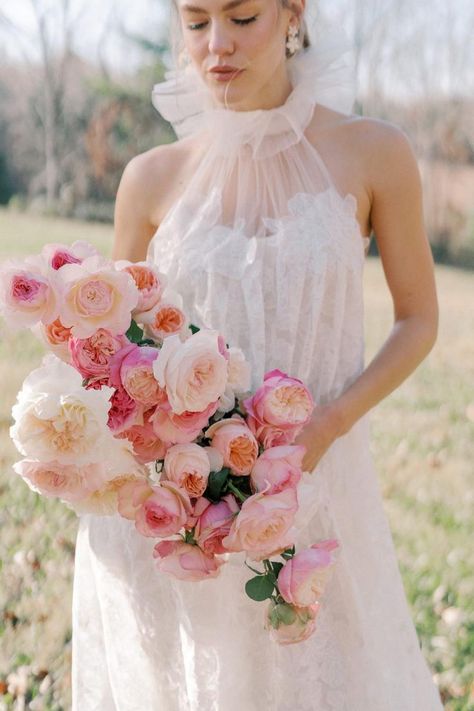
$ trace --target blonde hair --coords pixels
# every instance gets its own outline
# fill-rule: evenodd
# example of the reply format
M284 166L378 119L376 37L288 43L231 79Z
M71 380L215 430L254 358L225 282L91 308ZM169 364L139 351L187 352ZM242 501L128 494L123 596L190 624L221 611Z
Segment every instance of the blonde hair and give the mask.
M183 42L181 28L181 23L177 6L175 0L172 0L171 5L170 31L171 35L171 51L175 65L180 64L180 59L183 49ZM310 40L306 24L303 16L300 20L301 24L300 36L302 36L302 42L303 50L310 46ZM279 0L281 6L288 9L292 10L292 4L291 0ZM287 57L291 56L290 55L287 49Z

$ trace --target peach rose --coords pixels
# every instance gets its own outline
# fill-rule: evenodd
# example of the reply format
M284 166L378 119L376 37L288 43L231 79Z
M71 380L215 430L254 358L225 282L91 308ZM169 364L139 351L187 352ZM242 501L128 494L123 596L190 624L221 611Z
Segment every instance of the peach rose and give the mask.
M186 491L190 497L199 497L203 495L207 487L210 471L211 471L209 458L204 448L194 443L175 444L167 450L164 461L164 471L167 478L175 483Z
M293 545L297 531L292 526L298 506L296 489L290 488L276 494L270 495L260 492L249 497L242 505L240 512L233 522L229 535L222 540L223 547L230 551L247 551L251 560L259 561L282 552Z
M176 414L181 414L185 411L196 412L203 412L212 403L216 402L225 390L227 381L227 360L221 353L219 349L219 332L211 330L202 330L189 337L183 344L177 335L173 335L166 338L160 351L160 357L154 362L154 371L156 379L166 390L171 407Z
M314 407L314 402L311 394L301 380L290 377L278 369L265 373L264 383L251 398L247 398L243 402L247 412L247 420L248 426L265 449L279 445L292 444L297 436L311 418Z
M185 411L180 414L175 414L171 409L169 404L158 406L150 419L153 425L154 430L159 438L168 443L186 443L191 442L199 436L203 428L208 425L209 419L217 410L218 402L211 403L203 412L193 412Z
M65 327L61 322L59 317L52 322L48 324L39 323L34 325L31 329L34 334L57 356L67 363L71 363L71 356L69 350L69 341L71 337L71 329Z
M302 445L281 445L283 446L272 447L264 451L256 461L250 474L250 478L252 490L256 492L266 488L269 483L271 485L266 494L273 494L283 490L289 487L296 487L301 479L302 475L301 468L304 455L306 451L306 447Z
M224 460L224 465L232 469L233 473L237 475L249 475L257 459L259 450L257 441L244 420L240 415L235 414L230 418L222 419L212 424L205 432L205 436L211 439L213 446L221 452Z
M212 503L208 500L205 508L201 506L202 511L196 522L195 531L194 535L200 547L208 554L224 554L229 551L222 545L222 539L229 534L233 520L240 510L239 505L233 495L230 494L223 497L223 499L217 503ZM197 510L195 506L195 514Z
M143 424L135 424L115 435L120 438L125 438L132 444L135 456L141 464L146 464L158 460L164 459L167 449L170 446L161 440L156 434L153 428L153 423L149 420L156 410L153 408L145 412L143 416Z
M153 363L159 356L159 349L148 346L140 346L129 343L113 356L110 363L111 383L116 387L122 386L133 399L146 407L150 407L166 401L166 394L154 377L153 368Z
M124 334L131 325L131 313L138 302L139 294L133 278L127 272L115 270L111 261L98 257L89 257L80 264L65 264L57 273L57 284L62 296L60 303L60 317L64 325L72 328L73 335L78 338L89 338L100 328L107 329L116 335Z
M162 541L155 546L153 555L157 562L157 566L160 571L180 580L197 582L196 581L217 577L220 572L220 567L226 562L212 555L208 555L196 545L186 543L180 540L178 541Z
M13 465L13 470L24 479L32 490L44 496L58 498L64 501L74 501L84 498L94 491L101 488L107 480L106 471L101 463L90 464L79 467L73 464L67 465L56 461L48 462L42 462L30 459L25 459Z
M130 341L123 335L115 336L112 332L104 328L100 328L89 337L84 339L72 337L69 343L69 347L72 363L84 378L95 380L109 380L110 376L110 366L112 357L126 345Z
M151 263L144 261L134 263L127 260L120 260L115 262L116 269L125 271L132 276L139 292L139 297L138 302L133 311L134 318L142 312L146 312L153 308L161 299L167 280L166 275L160 273L156 266Z
M300 607L305 607L318 601L322 595L331 573L331 569L334 563L334 557L332 553L340 545L336 539L327 539L301 551L288 560L279 572L277 584L281 595L287 602Z
M307 639L314 633L316 625L316 619L320 609L319 603L315 603L304 608L295 608L285 603L275 603L272 599L267 606L265 613L264 627L270 634L270 638L277 643L281 645L286 645L301 642Z
M142 503L135 516L135 525L138 531L144 536L161 538L178 533L187 521L188 516L192 511L192 506L187 492L171 481L163 480L151 488L152 492Z

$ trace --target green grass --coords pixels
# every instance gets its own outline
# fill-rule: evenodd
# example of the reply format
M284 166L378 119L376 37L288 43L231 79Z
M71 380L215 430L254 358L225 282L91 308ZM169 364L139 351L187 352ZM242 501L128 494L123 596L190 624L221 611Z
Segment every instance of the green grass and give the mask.
M406 381L371 412L372 432L371 445L384 497L384 505L392 530L402 575L421 644L442 693L447 711L474 711L474 554L473 483L474 439L474 313L472 307L474 274L439 265L436 269L441 315L438 341L428 357ZM8 436L11 406L26 374L40 363L42 349L29 333L9 334L2 331L0 343L0 374L3 386L0 407L0 528L0 691L6 692L6 682L16 670L27 675L27 702L36 697L38 705L33 708L57 711L70 708L71 614L73 562L77 519L64 505L35 495L11 473L11 464L18 456ZM83 238L97 245L103 253L110 253L113 232L109 226L37 218L0 211L0 257L33 253L48 241L70 242ZM391 329L392 306L379 259L368 258L364 271L365 294L366 362L370 361ZM0 709L15 709L13 694L0 694Z

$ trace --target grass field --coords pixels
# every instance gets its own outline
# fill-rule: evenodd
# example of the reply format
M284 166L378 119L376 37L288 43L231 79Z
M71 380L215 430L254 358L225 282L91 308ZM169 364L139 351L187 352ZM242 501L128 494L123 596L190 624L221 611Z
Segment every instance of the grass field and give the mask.
M438 342L427 358L400 388L371 411L372 449L384 495L384 503L396 545L400 567L420 640L443 696L447 711L474 711L474 546L473 487L474 471L474 315L473 304L474 274L447 267L436 267L441 316ZM19 457L9 439L10 411L24 376L40 362L42 350L30 333L7 334L2 326L0 346L0 374L2 384L0 446L0 709L65 710L70 708L71 605L74 545L77 526L76 516L63 505L38 497L10 471L12 462ZM16 215L0 211L0 258L36 252L43 243L85 239L97 245L104 253L110 252L112 236L111 227ZM368 257L365 269L366 363L371 359L389 333L393 311L380 260Z

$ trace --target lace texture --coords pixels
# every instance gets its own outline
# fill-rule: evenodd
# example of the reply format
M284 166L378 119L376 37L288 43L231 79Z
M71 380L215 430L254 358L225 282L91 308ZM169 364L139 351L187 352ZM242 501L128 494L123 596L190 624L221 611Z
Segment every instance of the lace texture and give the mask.
M311 474L305 474L301 491L297 550L327 536L340 540L340 554L322 604L315 633L303 643L283 647L271 642L263 626L265 604L254 602L245 595L244 584L253 574L243 563L242 553L229 559L218 579L192 583L172 579L156 571L152 554L155 541L138 535L132 522L116 517L81 516L77 540L73 597L73 711L442 711L442 703L419 645L403 586L369 445L369 420L366 415L330 447ZM326 403L341 394L364 370L363 292L364 244L357 220L355 196L339 194L322 159L306 135L309 107L332 92L330 81L322 92L326 76L313 55L307 69L318 67L319 89L308 94L299 90L306 74L302 72L285 106L248 115L202 109L198 126L181 107L174 118L189 132L198 131L207 146L192 179L152 239L148 254L183 297L185 310L195 325L219 329L230 344L241 346L253 365L253 388L260 386L265 372L277 367L307 382L317 403ZM233 134L228 151L223 148L231 125Z

